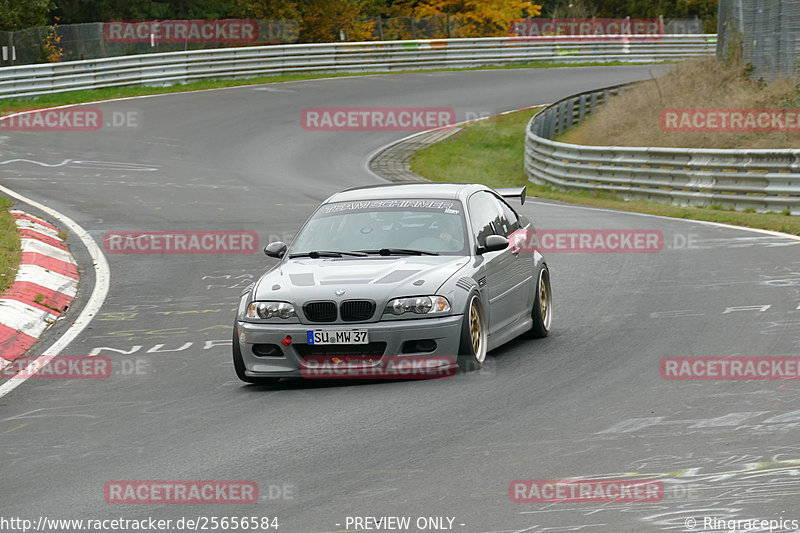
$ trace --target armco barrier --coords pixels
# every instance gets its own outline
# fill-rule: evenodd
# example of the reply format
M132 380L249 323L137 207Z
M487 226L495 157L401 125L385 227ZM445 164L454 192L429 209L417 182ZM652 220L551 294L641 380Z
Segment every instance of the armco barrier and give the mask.
M716 35L666 35L656 39L622 39L617 36L584 36L579 39L544 37L464 39L346 43L305 44L233 48L137 55L82 61L0 68L0 98L26 97L95 88L146 85L167 85L204 79L243 78L277 74L311 72L369 72L502 65L523 62L609 62L644 63L674 60L716 53Z
M525 170L531 181L567 189L612 191L624 198L640 198L677 204L707 206L718 204L726 208L746 209L753 208L758 211L789 212L793 215L800 215L800 150L786 149L756 149L748 150L589 146L568 144L552 140L570 127L579 123L610 95L625 90L627 84L570 96L549 106L533 116L526 128L525 155Z

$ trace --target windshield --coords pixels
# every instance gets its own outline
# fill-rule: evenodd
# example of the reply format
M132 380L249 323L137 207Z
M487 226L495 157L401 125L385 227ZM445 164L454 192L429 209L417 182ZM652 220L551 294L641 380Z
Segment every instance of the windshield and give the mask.
M467 255L467 239L462 204L455 200L423 199L393 199L352 202L341 202L325 204L318 209L297 235L289 251L290 255L326 250L347 251L377 251L383 249L404 249L448 255Z

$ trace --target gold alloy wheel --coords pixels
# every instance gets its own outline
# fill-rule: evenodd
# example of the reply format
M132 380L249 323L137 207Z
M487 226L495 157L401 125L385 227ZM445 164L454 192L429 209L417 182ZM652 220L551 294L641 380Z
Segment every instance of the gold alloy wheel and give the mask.
M477 298L474 298L470 305L469 321L470 327L470 334L472 345L474 355L479 362L482 362L485 356L483 348L484 338L481 312Z
M540 305L542 320L546 327L550 325L548 325L549 303L549 296L547 286L544 275L540 276L539 296L540 294Z
M550 330L552 321L552 306L549 281L549 274L547 270L543 270L539 277L539 288L538 288L540 312L541 325L544 329L545 334Z

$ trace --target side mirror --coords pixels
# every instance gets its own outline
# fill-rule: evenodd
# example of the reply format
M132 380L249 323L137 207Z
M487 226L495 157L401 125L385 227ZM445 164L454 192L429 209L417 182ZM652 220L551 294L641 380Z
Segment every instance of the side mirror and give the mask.
M264 251L265 255L279 259L283 257L287 250L287 245L282 242L273 242L265 246Z
M509 245L509 241L506 237L498 235L490 235L486 237L485 245L478 248L478 254L482 254L490 252L498 251L506 249Z

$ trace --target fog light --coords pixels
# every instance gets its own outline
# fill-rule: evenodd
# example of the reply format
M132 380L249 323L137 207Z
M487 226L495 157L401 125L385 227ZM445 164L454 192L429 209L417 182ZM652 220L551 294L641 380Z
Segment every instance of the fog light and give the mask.
M419 340L407 341L403 343L401 350L403 354L412 353L427 353L435 351L437 347L437 343L431 339L427 339L423 340Z
M252 351L254 355L261 357L280 357L284 355L281 349L278 345L272 344L254 344L252 347Z

